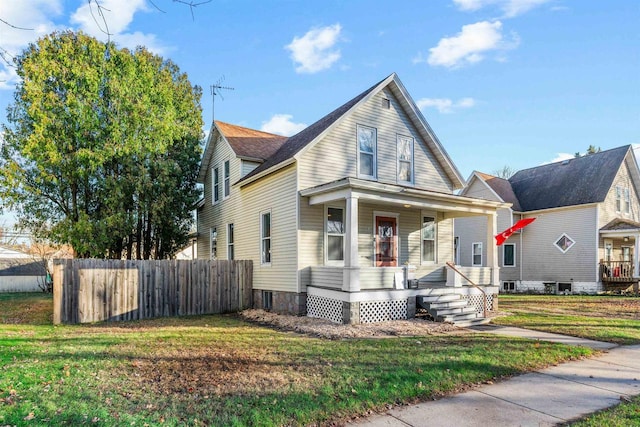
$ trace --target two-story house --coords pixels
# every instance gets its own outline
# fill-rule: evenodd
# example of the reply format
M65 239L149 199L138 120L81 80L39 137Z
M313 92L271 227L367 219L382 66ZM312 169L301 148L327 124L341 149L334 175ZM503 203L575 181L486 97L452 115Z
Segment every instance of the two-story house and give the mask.
M505 230L522 218L537 218L529 226L511 236L499 249L501 290L508 292L593 293L604 290L625 288L638 283L640 231L639 201L640 175L632 147L628 145L597 153L519 171L507 180L479 172L473 172L461 194L496 201L511 203L511 207L498 209L498 230ZM486 261L488 241L485 232L486 224L474 218L463 218L455 220L455 232L458 252L457 263L470 266L484 266Z
M464 185L462 177L396 74L392 74L300 132L288 138L221 122L214 122L203 157L199 178L205 189L204 198L198 209L198 254L200 258L253 260L254 307L327 318L337 322L353 323L413 317L417 306L451 293L477 305L479 289L462 286L447 273L445 262L454 260L453 219L462 216L479 216L490 234L496 232L496 211L506 203L459 196L452 193ZM488 299L497 294L498 272L496 246L487 245L489 256L482 267L464 270L477 284L487 286ZM452 303L447 314L451 312L468 313L467 308Z

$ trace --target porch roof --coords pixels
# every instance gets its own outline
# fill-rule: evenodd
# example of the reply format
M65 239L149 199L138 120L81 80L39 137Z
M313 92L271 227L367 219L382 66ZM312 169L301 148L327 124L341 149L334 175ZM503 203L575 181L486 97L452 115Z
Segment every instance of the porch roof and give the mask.
M410 187L364 180L348 177L299 191L301 195L309 198L309 203L313 205L326 203L350 197L354 197L363 200L385 204L401 205L407 208L413 208L430 209L452 213L451 217L495 214L497 209L510 207L511 203L498 202Z
M618 218L616 218L601 228L600 229L600 234L606 237L609 236L611 237L618 236L637 234L640 232L640 223L634 221Z

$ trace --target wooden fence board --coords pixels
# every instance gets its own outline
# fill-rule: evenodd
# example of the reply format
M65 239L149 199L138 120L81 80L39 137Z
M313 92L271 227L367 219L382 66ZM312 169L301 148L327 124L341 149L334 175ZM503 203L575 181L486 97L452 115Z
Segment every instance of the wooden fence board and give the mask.
M67 323L71 324L101 321L117 321L181 315L212 314L239 311L251 307L252 295L252 262L240 260L225 261L195 260L189 261L167 260L142 261L122 260L66 259L54 261L53 277L54 301L54 324Z

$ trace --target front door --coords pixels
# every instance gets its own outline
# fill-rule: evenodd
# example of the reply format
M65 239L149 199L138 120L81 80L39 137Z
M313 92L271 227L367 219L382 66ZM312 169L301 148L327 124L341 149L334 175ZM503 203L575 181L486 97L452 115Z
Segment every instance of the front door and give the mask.
M394 267L398 266L398 250L397 227L396 217L376 216L375 257L376 267Z

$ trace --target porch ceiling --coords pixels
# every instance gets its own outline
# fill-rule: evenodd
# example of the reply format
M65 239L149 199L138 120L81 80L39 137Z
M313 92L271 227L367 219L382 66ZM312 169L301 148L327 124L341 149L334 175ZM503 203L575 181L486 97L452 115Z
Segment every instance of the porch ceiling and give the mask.
M301 195L309 198L310 205L322 204L351 197L376 203L400 206L408 208L415 208L435 210L448 213L450 217L454 217L495 214L497 209L511 207L509 203L496 202L414 188L350 178L345 178L340 180L299 191Z

